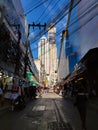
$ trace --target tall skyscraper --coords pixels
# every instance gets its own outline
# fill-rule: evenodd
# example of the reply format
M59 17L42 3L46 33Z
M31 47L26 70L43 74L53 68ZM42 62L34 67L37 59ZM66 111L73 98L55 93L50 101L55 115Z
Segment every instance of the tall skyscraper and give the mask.
M40 79L39 79L41 83L45 82L45 72L46 74L45 69L45 61L46 63L45 58L45 47L47 40L47 39L44 35L40 40L39 44L38 45L38 59L40 60L39 64L40 62L40 70L39 75Z
M56 42L56 28L55 27L51 28L48 32L48 39L44 36L43 35L39 42L38 47L38 57L40 65L40 70L39 68L40 72L39 73L40 81L45 83L46 85L47 86L52 85L56 82L57 76L57 72L56 74L57 68L57 57Z
M56 82L57 76L57 72L56 74L57 70L57 54L56 41L56 28L55 27L51 27L53 28L49 29L48 33L48 37L50 50L50 56L49 54L50 58L49 56L50 66L50 80L51 84L54 84Z

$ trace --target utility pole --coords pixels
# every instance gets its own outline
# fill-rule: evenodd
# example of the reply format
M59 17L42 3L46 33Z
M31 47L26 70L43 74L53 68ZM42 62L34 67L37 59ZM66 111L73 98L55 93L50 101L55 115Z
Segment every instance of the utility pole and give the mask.
M46 28L46 23L42 24L38 23L39 24L35 24L34 22L31 24L29 24L29 28L32 27L33 27L34 30L34 27L39 27L40 30L42 26L43 28L44 26L44 31Z
M28 62L29 59L28 58L29 44L29 40L28 37L29 39L29 35L30 31L29 33L30 27L33 27L34 30L35 27L39 27L40 30L42 26L43 28L44 26L44 31L46 28L46 23L42 25L40 23L36 24L33 22L32 24L28 24L28 32L27 37L26 48L25 61L24 75L24 78L26 78L26 74L27 70Z

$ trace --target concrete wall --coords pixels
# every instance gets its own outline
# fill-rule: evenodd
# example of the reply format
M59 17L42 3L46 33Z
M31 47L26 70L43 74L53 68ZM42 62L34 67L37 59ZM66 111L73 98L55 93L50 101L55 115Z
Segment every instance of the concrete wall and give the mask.
M98 1L96 0L81 0L78 5L74 8L72 10L69 24L68 28L69 34L69 45L73 46L72 47L72 52L75 52L76 54L76 58L77 58L76 62L78 62L86 53L89 49L93 48L98 47Z
M81 60L82 57L82 60L84 56L88 51L89 50L97 47L98 49L98 0L81 0L76 7L73 8L71 12L69 24L68 22L68 34L66 38L66 47L65 51L68 59L69 67L68 65L69 72L72 72L74 69L74 65ZM86 72L84 75L88 82L89 88L94 88L98 96L98 81L97 83L98 75L98 64L97 53L95 56L94 54L91 58L89 54L88 56L84 62L86 63L87 60L90 61L86 67ZM93 54L95 53L94 51Z

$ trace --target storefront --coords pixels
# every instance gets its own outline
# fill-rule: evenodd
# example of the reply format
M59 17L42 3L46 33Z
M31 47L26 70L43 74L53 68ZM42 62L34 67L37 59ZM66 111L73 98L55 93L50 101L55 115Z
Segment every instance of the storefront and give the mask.
M32 73L31 72L27 72L27 78L29 81L30 85L37 86L37 82Z
M8 73L8 72L0 68L0 83L2 84L2 88L4 91L9 90L13 89L12 88L13 80L13 74L12 73Z
M92 48L94 49L90 49L85 55L75 66L75 68L73 72L65 79L65 83L75 82L79 80L84 80L82 79L86 80L87 84L87 87L89 90L90 91L94 90L97 96L98 96L98 48Z
M89 85L90 88L95 90L98 97L98 48L92 48L94 49L90 49L86 54L81 60L81 61L86 67L87 73L87 77Z

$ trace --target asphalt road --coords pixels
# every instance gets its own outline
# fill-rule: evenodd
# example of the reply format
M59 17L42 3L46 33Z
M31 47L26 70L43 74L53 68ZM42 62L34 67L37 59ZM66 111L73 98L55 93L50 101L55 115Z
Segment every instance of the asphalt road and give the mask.
M38 98L29 102L25 108L26 109L24 109L20 111L19 110L15 111L11 112L13 111L8 110L0 116L0 130L81 130L81 124L79 115L77 109L73 104L73 102L72 100L68 98L64 99L63 100L61 96L54 94L56 93L50 93L42 95L42 98ZM98 130L98 112L93 110L89 108L88 110L87 117L87 130Z

